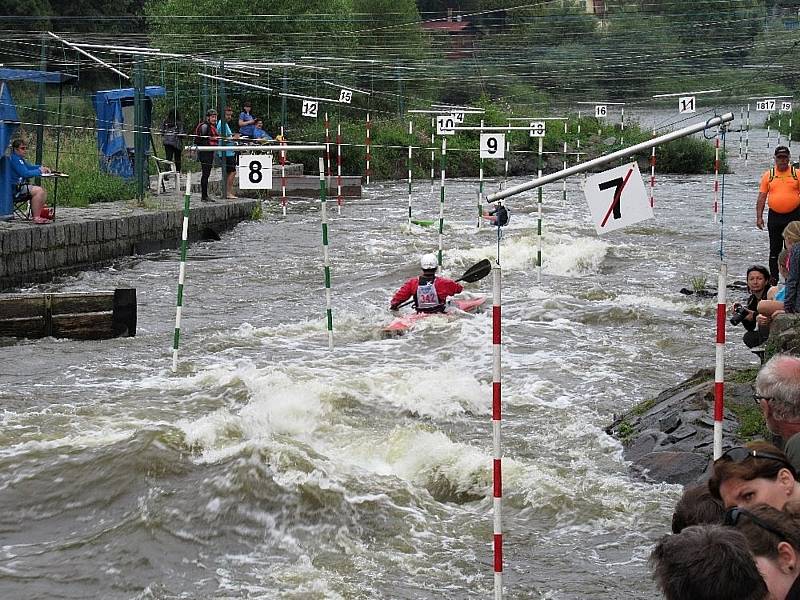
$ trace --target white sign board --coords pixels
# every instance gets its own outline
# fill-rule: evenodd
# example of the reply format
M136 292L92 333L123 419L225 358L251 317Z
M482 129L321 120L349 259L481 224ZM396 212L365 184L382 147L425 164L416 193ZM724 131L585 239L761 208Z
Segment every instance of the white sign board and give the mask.
M480 158L499 159L505 158L505 134L501 133L480 133Z
M598 118L605 118L607 115L607 106L605 105L595 105L595 117Z
M457 124L463 124L464 122L465 117L465 113L461 112L455 112L451 115Z
M318 102L309 100L303 100L302 105L302 116L316 118L318 113Z
M696 113L696 103L695 96L687 96L685 97L679 97L679 105L678 109L679 113L680 114Z
M791 112L792 110L792 101L782 101L781 104L780 111L783 112Z
M238 173L240 189L272 189L272 155L247 155L241 154L239 158Z
M584 190L595 227L598 234L604 234L654 217L637 163L633 162L589 177L585 180Z
M539 121L537 122L531 122L530 125L529 137L544 137L546 125L544 121Z
M775 110L776 106L776 99L765 99L763 100L758 100L756 103L756 111L766 112L770 112Z
M454 129L456 122L452 115L440 115L436 117L437 135L454 135L455 133Z
M342 103L350 104L352 100L352 90L342 89L339 96L339 102Z

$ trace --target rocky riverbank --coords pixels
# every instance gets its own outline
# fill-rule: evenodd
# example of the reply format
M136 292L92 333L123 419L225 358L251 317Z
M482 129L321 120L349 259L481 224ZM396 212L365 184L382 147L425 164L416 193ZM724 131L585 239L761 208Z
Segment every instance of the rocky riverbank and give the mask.
M619 417L605 430L624 444L624 457L630 461L633 473L647 480L686 484L703 479L712 461L713 443L714 369L702 369L685 381L651 399L644 400ZM758 438L774 441L765 426L760 409L752 400L754 382L759 366L725 370L723 428L723 448L727 448ZM779 351L800 354L800 317L793 315L781 315L773 323L766 349L768 356Z

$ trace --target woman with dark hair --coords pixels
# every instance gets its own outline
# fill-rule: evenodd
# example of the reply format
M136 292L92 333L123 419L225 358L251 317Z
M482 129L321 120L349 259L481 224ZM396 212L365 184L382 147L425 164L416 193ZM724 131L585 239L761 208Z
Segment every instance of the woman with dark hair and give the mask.
M746 539L759 571L765 581L773 600L800 600L800 536L800 502L788 502L782 511L767 505L760 505L750 509L732 508L726 512L725 523L736 528Z
M176 109L170 109L166 117L162 123L160 132L162 137L162 142L164 146L166 160L174 162L178 172L181 172L181 163L183 143L183 137L185 133L184 125Z
M800 484L797 480L797 473L783 452L771 444L761 441L729 449L719 459L714 462L713 471L708 483L712 495L722 501L726 507L749 507L761 504L767 504L780 510L790 500L800 500Z
M733 304L732 311L735 315L730 322L734 325L737 319L746 330L742 341L750 348L763 344L769 336L769 324L765 318L758 320L758 302L767 299L770 288L770 271L763 265L753 265L747 269L746 275L748 290L750 294L744 306L738 303Z

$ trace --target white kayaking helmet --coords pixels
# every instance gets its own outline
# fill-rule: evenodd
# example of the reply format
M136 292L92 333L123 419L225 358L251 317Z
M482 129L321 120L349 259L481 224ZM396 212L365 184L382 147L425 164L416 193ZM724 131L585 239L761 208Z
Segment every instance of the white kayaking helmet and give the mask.
M429 253L421 256L420 265L423 270L434 270L438 268L438 262L435 254Z

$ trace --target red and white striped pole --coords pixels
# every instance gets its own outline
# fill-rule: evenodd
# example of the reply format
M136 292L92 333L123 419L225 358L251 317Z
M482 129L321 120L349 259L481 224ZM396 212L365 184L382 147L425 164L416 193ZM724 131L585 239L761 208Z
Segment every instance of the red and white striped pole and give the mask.
M726 310L727 265L721 261L718 279L716 339L715 393L714 412L713 455L715 461L722 455L722 433L724 401L724 358Z
M341 125L337 123L337 136L336 140L337 146L337 204L338 214L341 214L341 209L343 201L342 194L342 183L341 176L342 168Z
M501 270L499 262L495 263L493 271L493 305L492 309L493 359L493 391L492 414L493 442L493 533L494 575L494 594L495 600L501 600L503 596L502 517L502 488L501 465L502 452L501 443Z
M330 148L330 138L329 119L327 111L324 116L325 136L325 151L326 173L328 178L332 177L331 176L331 171Z
M651 169L650 178L650 204L651 208L654 207L654 198L655 176L656 154L656 147L654 146L651 151L650 164ZM656 134L655 128L653 131L653 138Z
M716 136L715 143L714 179L713 212L715 224L718 220L718 213L719 209L718 205L719 183L719 148L720 144L719 135L719 131Z
M370 146L371 142L370 129L371 125L369 112L366 116L366 139L365 143L366 149L366 169L365 173L366 177L366 184L368 185L370 182L370 177L371 173L370 168L370 159L371 161Z
M285 217L287 210L286 187L286 152L281 150L279 159L281 167L281 202L283 214ZM284 136L284 129L281 125L281 144L283 147L286 143Z

